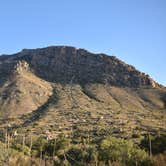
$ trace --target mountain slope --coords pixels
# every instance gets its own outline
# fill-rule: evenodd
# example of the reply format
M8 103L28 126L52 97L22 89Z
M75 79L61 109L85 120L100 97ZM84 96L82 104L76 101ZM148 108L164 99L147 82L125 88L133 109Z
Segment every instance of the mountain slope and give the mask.
M41 134L49 129L55 134L62 132L70 133L73 129L80 128L83 130L92 130L93 133L98 132L111 132L116 135L119 134L124 137L131 137L133 133L141 132L142 134L148 131L153 133L166 131L166 113L165 115L166 88L156 82L147 75L137 70L132 66L126 64L113 56L108 56L104 54L94 54L82 49L77 49L73 47L62 46L52 47L37 49L25 49L17 54L5 56L0 56L0 109L1 117L14 119L7 119L17 128L21 126L32 129L34 133Z
M40 79L31 73L28 68L28 64L25 61L17 63L14 69L9 77L2 87L0 89L0 106L1 116L13 117L14 116L25 114L37 109L39 106L46 102L49 97L52 93L52 88L50 84L45 81Z

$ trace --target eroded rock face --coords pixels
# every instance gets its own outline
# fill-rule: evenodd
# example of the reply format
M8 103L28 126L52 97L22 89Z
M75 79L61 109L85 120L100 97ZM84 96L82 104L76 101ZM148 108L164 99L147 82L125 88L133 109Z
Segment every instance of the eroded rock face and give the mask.
M28 71L29 69L29 65L26 61L22 60L23 61L18 61L18 64L17 62L14 68L14 72L19 74L25 72L23 71Z
M40 49L25 49L21 52L13 56L9 56L9 58L4 60L6 61L10 59L10 61L17 61L17 71L20 72L29 68L38 76L41 78L51 82L64 83L70 83L71 78L75 78L72 81L75 83L83 84L92 83L101 83L105 84L106 83L116 86L129 87L137 87L146 86L155 87L159 85L148 76L142 73L137 70L132 66L126 64L113 56L108 56L104 54L94 54L87 51L83 49L77 49L73 47L61 46L53 47L49 47Z
M154 89L157 85L156 82L152 79L149 77L149 83Z

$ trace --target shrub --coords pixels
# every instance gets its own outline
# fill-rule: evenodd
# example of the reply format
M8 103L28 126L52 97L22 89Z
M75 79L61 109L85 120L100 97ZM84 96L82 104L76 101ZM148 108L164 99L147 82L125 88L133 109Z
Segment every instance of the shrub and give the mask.
M12 148L20 152L22 152L26 155L30 155L30 151L29 147L25 146L23 146L20 144L13 144L11 148Z
M66 155L68 160L71 164L72 165L87 165L89 163L93 164L97 163L98 159L98 153L97 149L93 146L83 146L83 147L80 145L76 145L69 149L69 150Z
M106 163L109 163L109 161L114 162L120 162L125 164L129 166L131 165L132 166L136 164L141 166L144 165L148 166L152 164L152 163L149 158L147 153L145 151L138 148L130 141L127 141L123 139L119 139L112 137L107 137L101 141L100 148L100 156L101 160L106 161Z
M155 154L164 153L162 152L166 151L166 135L159 135L161 136L152 137L151 135L151 142L152 154ZM140 146L146 150L147 151L149 151L149 135L146 135L143 140L141 140Z

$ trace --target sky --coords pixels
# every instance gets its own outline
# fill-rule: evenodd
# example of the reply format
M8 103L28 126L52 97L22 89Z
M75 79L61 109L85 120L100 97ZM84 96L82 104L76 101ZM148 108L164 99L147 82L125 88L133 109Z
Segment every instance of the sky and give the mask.
M104 53L115 56L129 64L133 65L138 69L150 75L155 80L164 85L166 85L166 0L13 0L0 0L0 54L13 54L25 48L34 48L45 47L55 45L63 45L74 46L78 48L83 48L96 53Z

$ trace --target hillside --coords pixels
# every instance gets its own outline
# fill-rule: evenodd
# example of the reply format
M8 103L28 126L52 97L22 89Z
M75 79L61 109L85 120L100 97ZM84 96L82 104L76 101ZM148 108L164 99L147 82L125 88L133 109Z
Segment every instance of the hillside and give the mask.
M75 130L79 130L98 135L102 134L111 133L115 136L130 138L135 134L141 136L148 132L153 134L166 132L166 88L156 82L146 74L137 70L132 66L125 63L113 56L109 56L104 54L94 54L82 49L77 49L73 47L63 46L51 46L51 47L36 49L25 49L18 53L11 55L6 55L0 56L0 112L1 120L0 125L3 127L10 123L11 127L19 131L21 125L21 130L31 130L34 134L43 135L49 130L53 136L63 133L70 134Z

